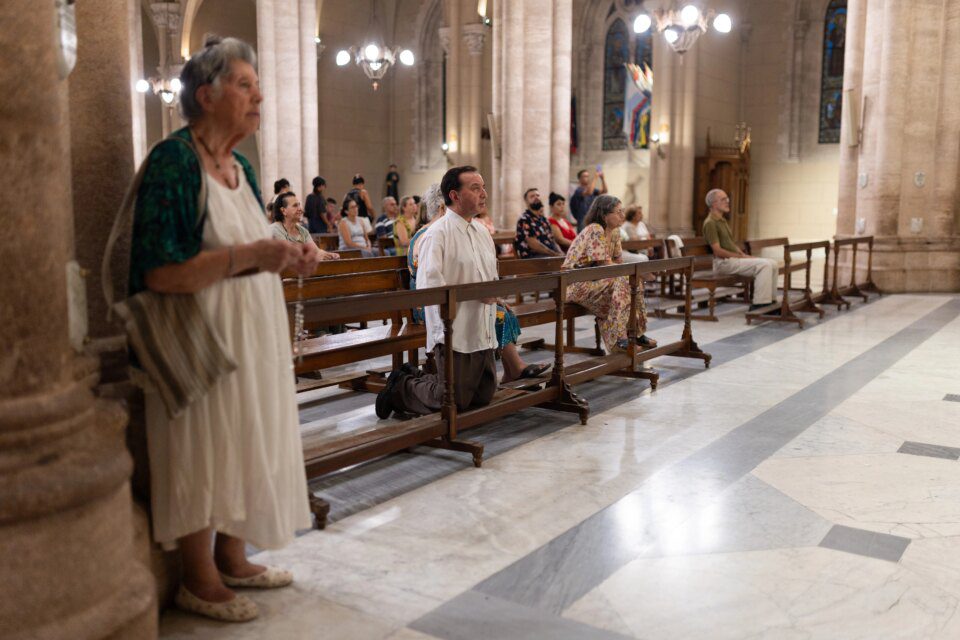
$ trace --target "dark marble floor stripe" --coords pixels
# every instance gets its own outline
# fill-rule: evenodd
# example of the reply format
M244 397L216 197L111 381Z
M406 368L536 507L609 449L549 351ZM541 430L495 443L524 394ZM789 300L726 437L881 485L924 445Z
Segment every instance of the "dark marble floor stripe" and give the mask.
M912 324L683 460L657 474L638 489L477 585L474 589L510 601L558 614L609 577L612 573L647 550L665 544L685 526L692 526L703 512L726 489L846 399L960 315L960 298L952 298Z
M818 546L822 547L893 562L898 562L911 541L909 538L839 525L834 525Z
M944 401L959 402L960 402L960 394L946 394L943 399Z
M331 502L329 522L334 522L471 466L470 458L462 454L435 449L417 448L409 452L400 453L311 481L309 488ZM576 419L567 414L539 409L529 409L468 431L470 440L484 443L486 460L563 428L579 424ZM719 366L796 335L796 329L773 323L745 327L741 332L699 346L713 356L711 370L715 371ZM623 378L605 377L576 387L577 392L589 400L592 416L635 399L650 388L645 382L624 384ZM706 371L700 362L667 356L650 363L661 373L660 389L702 373ZM345 396L330 404L301 411L301 421L313 419L326 413L353 408L355 397ZM847 311L827 310L827 315L820 323L857 313L868 313L868 303ZM551 361L552 352L523 352L528 362ZM664 321L658 321L652 328L659 328Z
M597 628L580 622L563 618L473 591L467 591L410 624L409 628L446 640L510 639L517 640L624 640L626 636Z
M898 452L913 455L924 456L954 460L960 459L960 448L925 443L905 441L898 450Z

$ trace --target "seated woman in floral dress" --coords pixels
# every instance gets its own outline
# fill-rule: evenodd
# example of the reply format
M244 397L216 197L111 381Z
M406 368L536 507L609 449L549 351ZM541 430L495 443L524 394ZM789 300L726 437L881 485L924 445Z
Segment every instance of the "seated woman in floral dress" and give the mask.
M577 236L568 250L562 269L569 269L616 264L622 262L621 240L619 228L624 222L623 207L619 198L602 193L595 198L584 220L585 227ZM566 300L579 304L596 316L604 344L608 351L625 350L629 344L627 334L631 301L629 278L623 276L593 281L578 282L569 286ZM638 345L647 348L655 348L656 342L645 335L647 319L642 287L638 303Z

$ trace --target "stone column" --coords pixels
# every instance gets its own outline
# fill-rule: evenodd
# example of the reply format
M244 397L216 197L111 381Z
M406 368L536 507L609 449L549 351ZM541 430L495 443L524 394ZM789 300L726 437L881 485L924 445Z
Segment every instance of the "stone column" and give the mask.
M134 96L139 96L133 88L129 44L132 38L128 13L131 7L139 12L139 7L135 0L87 0L76 5L78 40L78 58L76 67L69 78L69 90L73 201L76 260L87 272L87 297L90 345L94 352L126 347L122 333L116 324L107 322L107 311L101 290L100 265L109 233L126 188L135 173L135 149L133 108ZM128 238L116 248L118 255L129 254Z
M570 182L570 131L572 82L572 41L573 37L572 0L554 0L553 5L554 13L553 17L552 52L553 57L552 80L552 124L550 189L566 197Z
M695 166L696 134L696 103L698 46L694 46L681 56L671 49L660 34L654 36L654 89L652 107L651 132L665 130L661 146L662 157L652 148L650 156L650 206L649 219L654 232L661 234L667 231L683 234L692 234L693 207L703 203L693 203L692 189Z
M960 209L957 181L960 153L955 142L960 136L960 91L955 80L960 70L960 6L929 0L888 0L867 4L867 18L848 22L848 46L856 45L855 56L863 58L862 84L865 106L862 143L856 153L848 152L841 154L841 175L844 179L837 230L842 237L859 233L875 236L874 279L882 289L892 291L960 291L960 241L955 213ZM856 176L856 187L850 188L851 176ZM852 132L844 131L844 143Z
M301 171L302 179L300 197L304 199L312 189L312 178L319 174L319 131L318 108L317 46L314 40L317 26L317 0L300 0L299 6L300 52L300 65L301 129L299 133L301 145Z
M848 0L848 8L845 47L844 72L842 112L847 115L849 109L855 109L859 112L862 106L864 62L864 40L867 12L867 0ZM860 150L859 139L859 131L848 126L849 119L844 116L841 126L839 190L837 232L852 233L855 225L857 192L857 163ZM848 103L851 90L857 98L857 104L853 105Z
M495 199L495 215L499 227L512 228L523 209L522 194L527 187L537 187L544 193L559 187L565 192L569 177L569 109L571 93L571 69L572 11L570 1L531 0L523 2L498 1L494 6L494 31L503 30L494 39L498 49L495 53L497 71L494 76L495 114L500 120L502 156L495 168L494 183L501 187Z
M124 415L114 404L95 400L90 389L96 379L96 366L90 359L78 357L68 342L69 309L65 274L73 243L67 86L56 68L55 4L10 0L0 5L0 59L30 60L30 73L14 63L0 66L0 193L8 225L18 231L0 238L0 267L8 276L0 280L0 299L4 300L0 321L0 524L0 606L0 638L156 638L156 608L151 574L134 557L129 485L130 461L123 444ZM31 193L31 207L22 206L23 186L39 182L44 186Z
M289 179L294 191L304 197L312 188L311 180L319 172L319 125L318 120L316 54L314 40L316 25L316 7L311 0L259 0L257 4L258 68L264 100L261 108L260 147L262 180L265 194L272 196L272 182L281 177Z
M460 111L464 114L460 137L463 146L461 157L464 163L479 167L481 166L481 130L483 126L482 87L483 87L482 70L487 27L480 22L464 24L461 30L463 44L466 51L467 77L466 95L468 96Z

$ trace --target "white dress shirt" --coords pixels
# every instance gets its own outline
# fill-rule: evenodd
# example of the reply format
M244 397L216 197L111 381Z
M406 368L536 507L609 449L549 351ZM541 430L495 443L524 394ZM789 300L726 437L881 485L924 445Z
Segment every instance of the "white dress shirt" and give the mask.
M467 222L455 211L448 208L447 213L424 233L418 256L417 289L457 284L464 284L498 280L496 252L492 237L482 225L475 221ZM485 304L478 300L459 302L453 326L454 336L453 351L467 353L497 348L495 328L496 305ZM427 336L426 348L431 351L436 344L444 344L443 324L438 306L426 306L425 313Z

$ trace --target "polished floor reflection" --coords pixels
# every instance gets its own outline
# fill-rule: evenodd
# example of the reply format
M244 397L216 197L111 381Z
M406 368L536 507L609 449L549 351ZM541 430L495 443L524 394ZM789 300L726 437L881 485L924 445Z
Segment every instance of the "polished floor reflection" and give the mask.
M318 481L311 487L332 501L333 522L325 532L307 532L283 551L260 554L258 559L293 569L296 586L273 593L253 593L263 618L248 625L223 626L171 612L161 619L164 638L443 638L960 638L960 460L960 376L960 296L899 295L877 298L799 330L786 326L745 326L741 308L724 305L720 323L695 323L696 340L715 357L709 371L688 360L665 358L655 363L663 374L661 389L652 394L645 383L608 377L578 388L594 409L588 426L580 426L571 416L542 410L525 411L470 433L486 443L488 457L482 469L473 469L466 456L431 449L398 455ZM329 389L304 399L300 416L308 429L356 429L373 418L369 399ZM653 322L651 334L660 340L674 337L682 328L677 322ZM589 343L593 330L584 323L577 337Z

